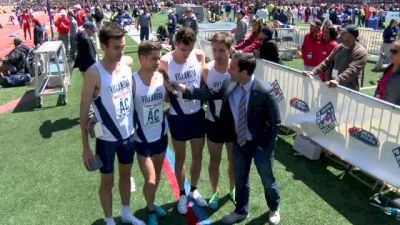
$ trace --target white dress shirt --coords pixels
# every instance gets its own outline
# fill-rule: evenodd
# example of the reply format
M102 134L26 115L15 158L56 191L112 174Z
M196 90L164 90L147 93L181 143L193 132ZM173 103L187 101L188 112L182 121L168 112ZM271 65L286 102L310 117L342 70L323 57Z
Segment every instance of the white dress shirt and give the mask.
M252 75L251 78L246 84L242 85L237 85L232 92L232 93L228 98L234 121L235 129L237 135L238 131L238 126L239 106L240 100L242 93L241 87L243 87L246 92L246 123L247 121L247 111L249 102L250 94L253 84L254 79L254 75ZM248 140L252 140L252 136L247 125L246 139Z

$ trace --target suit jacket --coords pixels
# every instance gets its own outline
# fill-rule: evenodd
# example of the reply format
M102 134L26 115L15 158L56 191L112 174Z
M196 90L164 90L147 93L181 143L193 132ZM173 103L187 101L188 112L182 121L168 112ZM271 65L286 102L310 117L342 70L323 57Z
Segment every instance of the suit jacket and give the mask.
M79 32L76 37L76 40L78 52L77 57L75 61L74 68L79 67L80 71L84 72L91 66L96 62L96 50L93 44L93 43L89 37L86 32Z
M278 126L281 121L278 107L273 94L273 90L270 86L256 78L255 78L252 86L247 109L247 125L252 137L252 139L257 145L263 149L273 149L277 135ZM228 98L233 92L238 83L229 79L224 81L222 88L218 92L211 89L194 88L188 87L183 94L183 98L205 100L216 99L222 99L222 107L220 116L224 129L225 135L233 135L233 138L236 139L235 125Z

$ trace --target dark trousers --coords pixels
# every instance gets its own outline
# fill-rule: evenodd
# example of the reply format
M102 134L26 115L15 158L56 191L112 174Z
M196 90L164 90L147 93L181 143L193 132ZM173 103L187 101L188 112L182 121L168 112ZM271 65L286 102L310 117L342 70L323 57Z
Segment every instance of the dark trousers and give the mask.
M249 206L248 208L250 190L249 175L252 160L254 159L254 162L264 188L264 193L268 206L271 211L276 211L279 207L280 198L277 183L273 174L272 168L274 157L273 149L262 149L253 142L247 141L245 145L241 147L236 143L234 145L233 152L236 195L236 207L235 212L242 214L249 214Z
M140 30L140 39L141 41L145 40L149 40L149 27L141 27Z

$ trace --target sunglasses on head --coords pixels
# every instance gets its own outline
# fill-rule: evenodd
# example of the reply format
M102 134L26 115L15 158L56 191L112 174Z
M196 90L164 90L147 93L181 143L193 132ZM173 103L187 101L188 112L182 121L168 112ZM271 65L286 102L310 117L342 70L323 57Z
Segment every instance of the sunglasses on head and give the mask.
M400 50L394 49L390 49L390 53L394 55L398 53L399 53Z

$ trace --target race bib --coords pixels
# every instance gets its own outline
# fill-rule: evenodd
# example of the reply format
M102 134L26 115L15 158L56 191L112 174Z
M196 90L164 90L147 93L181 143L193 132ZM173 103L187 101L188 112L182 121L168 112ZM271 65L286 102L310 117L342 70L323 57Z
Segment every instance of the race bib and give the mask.
M144 106L143 111L143 118L144 126L147 126L155 124L161 122L163 117L163 110L161 102L156 105L150 105Z
M121 119L130 114L131 106L131 98L128 92L122 94L116 98L114 98L114 103L116 111L116 117L117 119Z

